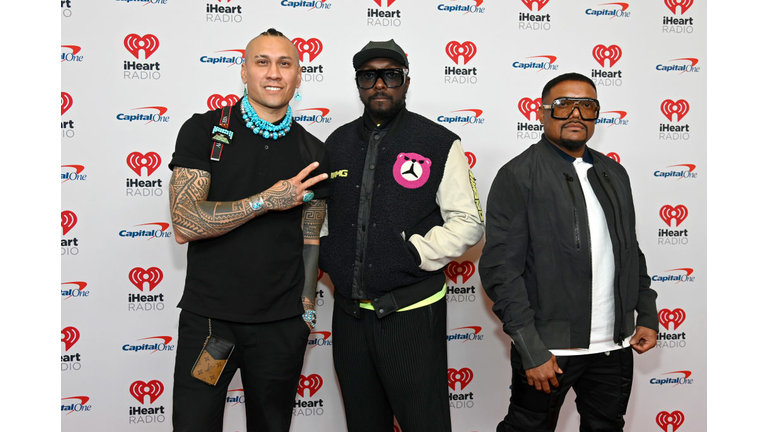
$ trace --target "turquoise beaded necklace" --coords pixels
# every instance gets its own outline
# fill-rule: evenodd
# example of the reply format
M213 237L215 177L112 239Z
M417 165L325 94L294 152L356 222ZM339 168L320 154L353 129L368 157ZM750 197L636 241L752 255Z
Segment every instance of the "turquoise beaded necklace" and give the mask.
M285 136L290 130L290 126L292 123L292 111L289 105L284 119L279 125L275 125L259 117L245 96L241 105L241 111L247 127L251 129L256 135L260 135L266 139L272 138L274 140Z

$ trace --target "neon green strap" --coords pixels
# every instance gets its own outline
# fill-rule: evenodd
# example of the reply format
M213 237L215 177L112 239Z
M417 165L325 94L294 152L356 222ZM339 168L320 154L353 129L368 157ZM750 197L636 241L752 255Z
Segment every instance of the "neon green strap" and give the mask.
M398 309L397 312L402 312L422 307L436 302L444 297L446 293L447 289L445 283L443 288L438 292L425 299L411 305ZM375 310L372 304L368 302L360 302L360 308L365 309L371 310Z

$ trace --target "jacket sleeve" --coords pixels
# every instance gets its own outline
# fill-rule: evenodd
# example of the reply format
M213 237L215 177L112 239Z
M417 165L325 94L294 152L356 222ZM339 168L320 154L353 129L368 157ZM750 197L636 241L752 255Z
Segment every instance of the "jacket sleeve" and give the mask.
M418 253L421 270L432 271L440 270L452 260L459 257L482 238L484 232L482 211L473 176L470 169L460 141L456 140L451 147L442 179L437 191L436 198L444 223L431 229L423 236L416 234L412 235L408 240L415 249L412 253Z
M647 267L645 257L638 245L639 271L639 288L638 301L636 309L637 313L637 325L649 328L657 332L659 331L659 324L658 313L656 304L657 292L650 287L651 280L647 272Z
M530 239L526 205L527 199L512 171L504 167L499 171L490 189L487 205L487 228L486 241L479 264L481 280L486 293L493 302L492 310L502 322L503 330L510 336L517 351L521 356L524 369L531 369L544 363L551 358L551 354L540 338L534 324L534 312L530 305L523 275L525 271Z

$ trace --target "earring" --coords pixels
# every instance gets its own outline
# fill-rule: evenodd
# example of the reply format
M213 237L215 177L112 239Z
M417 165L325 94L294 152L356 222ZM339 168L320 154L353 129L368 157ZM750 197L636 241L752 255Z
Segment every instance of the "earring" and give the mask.
M247 98L248 94L247 93L247 85L244 85L243 96Z
M296 101L300 101L302 98L301 94L300 93L297 88L297 90L296 93L294 97L294 98Z

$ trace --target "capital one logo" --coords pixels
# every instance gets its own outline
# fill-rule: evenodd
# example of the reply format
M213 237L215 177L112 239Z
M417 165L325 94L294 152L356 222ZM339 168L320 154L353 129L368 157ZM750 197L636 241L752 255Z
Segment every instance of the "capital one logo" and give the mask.
M679 205L674 207L670 205L664 205L660 210L660 217L668 226L672 226L671 222L675 219L675 227L679 226L688 216L688 209L683 205Z
M444 272L453 283L458 283L458 277L461 276L463 283L466 283L471 276L475 273L476 269L475 264L470 261L466 261L459 263L455 261L450 262Z
M144 291L145 284L148 285L148 291L152 291L163 279L163 274L162 270L156 267L151 267L146 270L140 267L136 267L129 271L129 276L128 274L129 281L141 291Z
M159 46L159 40L155 35L149 34L142 36L135 34L128 34L124 40L124 46L136 59L140 59L139 54L142 50L144 53L144 59L148 59L154 52L156 52Z
M473 168L475 165L477 160L475 154L471 152L465 152L465 156L467 159L468 164L470 168Z
M80 332L74 327L69 326L61 330L61 340L65 345L65 351L67 351L79 340L80 336Z
M150 404L154 403L164 391L164 385L158 380L152 380L148 382L144 382L139 380L132 383L129 388L130 394L143 405L145 402L145 396L149 396Z
M155 152L149 152L145 154L138 152L133 152L128 155L126 160L128 167L139 176L141 176L142 168L146 168L147 176L151 176L154 171L161 165L161 156Z
M384 6L383 5L383 3L386 3L386 7L388 7L392 5L396 0L374 0L375 3L380 7Z
M539 11L550 1L548 0L521 0L522 2L529 10L533 11L533 6L532 8L533 3L537 3L537 11Z
M237 94L231 94L224 96L217 94L213 94L208 98L207 103L209 110L214 110L222 108L226 106L234 106L240 98Z
M297 393L301 398L306 397L306 390L309 394L309 397L313 397L317 391L321 388L323 384L323 380L321 376L317 374L312 374L307 376L301 375L299 385L297 389Z
M77 223L77 217L74 212L68 210L61 212L61 219L62 235L66 235Z
M616 45L612 45L608 47L604 45L600 44L593 48L592 54L595 59L601 66L605 66L606 62L609 69L618 62L622 55L622 51L620 47Z
M666 432L669 432L669 426L671 426L673 432L675 432L683 423L685 418L683 413L680 411L674 411L671 413L664 411L662 411L657 414L656 418L656 422L659 427Z
M667 99L662 102L660 107L661 111L670 121L675 121L672 117L676 115L677 119L676 121L680 122L690 110L690 104L686 100L682 99L675 101Z
M67 405L62 405L61 412L67 412L67 415L77 412L90 411L91 407L90 405L86 405L91 398L87 396L73 396L69 397L61 398L62 403L66 403L63 401L73 400L77 402Z
M73 102L71 95L65 92L61 92L61 115L62 115L72 106Z
M68 173L62 174L62 183L72 180L75 180L81 178L80 175L84 170L86 168L82 165L62 165L61 168L64 169L74 169L74 172L70 171Z
M671 10L673 14L677 14L677 8L680 7L680 14L683 15L693 4L695 0L664 0L665 5Z
M670 324L674 324L674 330L677 330L681 324L686 320L686 314L683 309L678 308L673 310L665 309L660 310L658 314L660 323L665 329L670 330Z
M521 113L525 116L527 120L532 121L531 114L535 114L535 120L539 121L539 117L538 110L542 104L542 99L540 98L532 99L527 97L523 97L518 103L518 108Z
M445 46L445 51L449 58L451 58L455 64L459 65L459 57L463 57L463 64L465 65L477 54L477 47L472 41L466 41L462 43L455 41L451 41Z
M322 52L323 48L323 44L319 39L315 38L311 38L307 40L300 38L296 38L291 41L295 46L299 54L299 59L303 60L305 54L307 54L309 58L308 62L311 62Z
M317 107L319 108L309 108L297 110L293 111L298 115L294 115L294 119L297 121L306 121L313 120L309 125L321 122L323 123L330 122L330 118L326 118L330 112L330 108ZM320 114L308 115L298 114L299 113L307 112L308 111L316 111Z
M467 368L458 369L448 368L448 383L450 388L455 391L460 391L466 388L467 385L472 381L473 377L473 373L471 369Z

